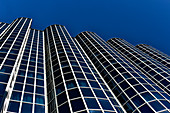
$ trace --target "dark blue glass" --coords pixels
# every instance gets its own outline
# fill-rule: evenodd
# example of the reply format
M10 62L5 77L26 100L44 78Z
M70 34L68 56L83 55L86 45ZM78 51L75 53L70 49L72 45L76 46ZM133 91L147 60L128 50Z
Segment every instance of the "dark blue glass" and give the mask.
M147 102L148 101L155 99L154 98L152 95L151 97L151 93L150 95L147 91L146 93L141 94Z
M83 73L75 73L75 76L78 78L84 78L84 77Z
M34 89L34 86L29 85L25 85L25 92L29 92L33 93Z
M1 73L0 74L0 82L6 82L7 83L9 79L9 75Z
M44 73L44 72L43 68L38 68L37 72Z
M98 90L94 89L94 91L97 97L102 98L106 98L106 97L103 92L102 90Z
M103 109L108 110L113 110L113 108L109 102L110 101L106 100L99 99L99 101Z
M130 88L125 91L127 95L131 98L133 96L137 94L137 92L135 92L135 90L131 88Z
M25 71L19 70L18 75L25 76Z
M35 75L35 73L33 72L28 71L27 76L30 77L34 77Z
M100 109L100 108L96 100L97 99L91 98L85 98L85 100L89 109Z
M24 97L23 101L30 102L34 101L33 100L33 95L31 94L24 93Z
M44 88L40 87L36 87L36 93L43 94L44 94Z
M94 97L94 96L90 88L81 88L82 92L84 96Z
M36 83L37 85L44 86L44 81L42 80L38 80L37 78Z
M76 82L73 80L66 82L67 89L68 89L76 87Z
M100 87L97 82L91 81L89 81L92 87L96 88L100 88Z
M12 65L13 66L15 62L16 61L10 60L6 60L4 64L8 65Z
M65 92L61 93L61 94L57 96L57 100L59 106L61 104L66 101L67 101L67 97Z
M91 74L87 74L86 72L86 77L89 79L95 80L94 76Z
M157 111L159 111L165 109L159 102L155 101L151 102L150 101L150 105Z
M44 104L45 103L44 96L36 95L35 98L36 101L35 102L39 104Z
M170 109L170 103L165 100L166 101L162 100L161 102L167 107Z
M32 104L28 104L24 103L22 105L21 113L32 113Z
M149 113L154 113L156 112L152 112L154 111L146 104L139 108L139 109L142 113L146 113L144 112Z
M68 90L69 97L70 99L74 98L81 97L78 89L76 88L77 89Z
M35 113L45 113L45 106L35 105Z
M22 91L23 87L23 84L21 84L15 83L14 88L14 90L17 90Z
M16 102L10 101L8 108L8 111L14 112L18 112L20 103L18 102Z
M77 100L72 100L71 103L71 107L72 105L73 112L85 109L84 103L83 103L82 99L75 99Z
M88 112L93 113L104 113L101 111L95 110L91 110Z
M5 91L6 85L7 84L1 84L0 82L0 94L2 94L3 95Z
M166 99L162 97L159 93L155 92L153 92L153 95L158 99Z
M78 82L80 86L81 88L81 86L84 87L89 87L86 81L84 80L78 80Z
M42 74L37 73L37 78L44 79L44 75Z
M142 97L136 96L132 99L132 100L137 107L143 104L145 102L140 98Z
M24 83L24 79L26 78L19 76L17 76L16 81L17 82L19 82Z
M22 93L21 92L17 92L13 91L12 94L11 99L16 100L21 100L21 95Z
M30 84L34 84L34 79L31 78L27 78L26 81L26 83Z
M135 87L138 92L142 92L147 90L143 87L144 86L139 85L135 86Z
M8 66L3 66L0 71L0 72L11 73L11 72L13 68Z

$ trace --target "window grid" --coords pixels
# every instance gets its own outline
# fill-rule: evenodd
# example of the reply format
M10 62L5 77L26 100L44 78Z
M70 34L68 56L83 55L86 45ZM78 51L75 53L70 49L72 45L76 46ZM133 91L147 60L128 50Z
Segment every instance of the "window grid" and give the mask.
M90 83L86 76L85 77L90 87ZM93 90L94 89L96 88L92 88L93 86L92 87L91 85L91 89L95 96L95 94ZM86 58L85 62L87 60ZM80 67L82 67L81 64ZM76 52L75 50L74 53ZM73 46L72 48L74 48ZM100 84L99 82L98 84ZM66 34L66 33L65 32L65 34ZM68 38L67 37L67 39L68 39ZM80 53L79 52L79 54L80 54ZM89 69L90 69L90 68L89 67ZM82 68L82 70L83 70L83 69ZM92 71L91 72L92 74ZM98 81L97 80L97 82L98 82ZM100 87L101 89L101 86ZM96 97L97 99L97 96Z
M86 39L83 38L83 41L88 40L90 40L90 37L89 37ZM82 36L78 37L80 38L84 37ZM83 44L81 42L80 44L83 46ZM93 44L95 45L94 41ZM86 44L88 43L87 41ZM86 49L88 48L83 48ZM88 49L87 51L89 51ZM91 34L92 34L92 33L91 32ZM86 34L86 36L87 36L87 35ZM79 40L80 40L80 39L79 38ZM88 44L88 46L89 46L89 45ZM102 46L103 48L103 45ZM93 46L93 48L94 48L94 47ZM103 53L103 52L102 51L102 53Z
M39 58L38 51L40 43L41 42L43 42L42 32L40 37L40 31L36 30L31 30L31 33L27 41L26 48L29 47L30 49L29 49L30 51L28 56L29 56L27 65L25 71L26 69L25 77L18 75L16 80L16 85L17 84L21 82L17 82L19 80L18 77L23 78L24 82L23 85L23 89L21 91L15 90L13 90L13 92L14 94L18 92L18 93L20 92L22 93L20 98L18 101L16 96L13 97L13 94L11 98L14 98L14 101L13 99L9 102L20 102L19 112L23 112L24 108L22 107L26 106L31 107L31 111L26 111L29 112L35 112L36 109L37 111L37 107L42 108L42 112L46 113L45 112L45 108L44 103L45 105L43 98L44 100L44 88L45 88L43 84L40 84L42 85L36 83L37 79L39 81L43 80L43 75L44 77L43 71L42 74L41 79L39 79L40 75L38 77L38 72L36 75L36 72L40 71L35 68L34 68L35 70L31 72L35 72L33 77L33 75L29 76L31 75L28 74L31 61L30 60L33 51L32 48L35 46L37 49L36 55L37 57L34 65L37 67L38 61L38 56ZM29 96L28 96L26 101L25 98L26 95L32 95L32 99L31 101ZM33 82L28 82L28 80L30 80ZM31 89L33 88L30 93L30 87ZM22 65L22 61L23 61L22 59L21 63ZM36 108L33 107L36 106ZM24 53L25 55L25 52ZM24 58L24 55L23 56ZM26 104L27 103L29 104Z
M139 54L136 54L141 56L141 58L137 58L137 56L129 52L130 50L134 51L133 49L126 46L125 45L124 50L129 53L130 53L132 57L127 57L129 60L135 64L137 63L133 61L135 60L131 58L133 58L133 57L143 64L144 65L143 68L140 64L138 65L143 72L149 74L147 75L155 81L153 82L159 83L161 87L165 90L169 92L169 87L168 89L169 84L167 84L167 85L161 82L162 81L169 81L168 78L168 76L163 76L165 75L159 72L153 68L149 67L151 66L147 64L149 63L150 64L155 66L155 68L157 65L153 63L148 60L147 59L145 63L143 60L144 58L145 60L144 56L143 56ZM122 48L124 47L120 46L124 44L122 43L118 43L120 44L116 43L119 41L117 39L113 40L111 38L110 42L111 41L110 43L114 43L115 45L119 45L119 47L123 47ZM162 68L156 67L158 68L159 68L161 72L162 72L168 75L169 74L165 71L160 69L162 69ZM160 78L161 76L161 79L159 79L154 76L155 75L156 75ZM123 51L122 54L126 55ZM152 73L156 73L154 75ZM116 49L114 46L113 47ZM128 48L130 49L125 49ZM147 61L148 63L146 63ZM147 69L149 70L146 70Z
M166 56L168 55L163 55L165 54L158 52L160 51L156 51L153 49L154 48L150 46L145 44L138 44L140 45L135 46L143 52L147 54L158 61L159 62L168 67L169 69L170 67L170 59Z

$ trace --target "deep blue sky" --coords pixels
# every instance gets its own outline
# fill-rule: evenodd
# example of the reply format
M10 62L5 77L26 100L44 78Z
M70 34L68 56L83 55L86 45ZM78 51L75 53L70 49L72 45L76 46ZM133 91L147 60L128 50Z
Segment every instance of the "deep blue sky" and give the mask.
M95 32L105 40L107 40L113 37L118 37L123 38L129 42L135 45L137 44L144 43L148 44L160 50L169 55L170 55L170 0L0 0L0 21L10 23L15 19L19 17L28 17L33 19L32 28L43 30L48 26L52 24L58 24L65 25L68 30L73 37L79 33L83 31L91 31Z

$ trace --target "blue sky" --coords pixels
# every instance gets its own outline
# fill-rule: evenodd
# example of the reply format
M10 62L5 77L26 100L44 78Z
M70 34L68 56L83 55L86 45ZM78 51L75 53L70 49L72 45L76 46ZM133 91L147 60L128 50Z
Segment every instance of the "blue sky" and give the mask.
M142 43L148 44L169 55L170 55L170 0L0 0L0 21L10 23L15 19L19 17L28 17L33 19L32 28L43 30L48 26L52 24L58 24L65 25L68 30L73 37L79 33L83 31L91 31L95 32L105 40L107 40L111 38L116 37L122 38L131 43L135 45Z

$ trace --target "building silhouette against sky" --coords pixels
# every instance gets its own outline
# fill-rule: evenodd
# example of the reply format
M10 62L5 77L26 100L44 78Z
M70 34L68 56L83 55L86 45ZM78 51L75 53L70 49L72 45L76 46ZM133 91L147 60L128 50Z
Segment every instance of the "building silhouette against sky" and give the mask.
M107 43L95 33L86 31L79 34L75 37L71 37L65 26L59 25L52 25L48 27L43 31L34 29L31 28L32 19L23 17L15 19L11 24L1 22L0 25L0 107L1 113L11 112L22 113L101 113L138 113L142 112L151 113L170 113L169 76L170 76L169 69L169 56L165 55L156 49L149 47L136 47L123 40L118 38L110 39Z

